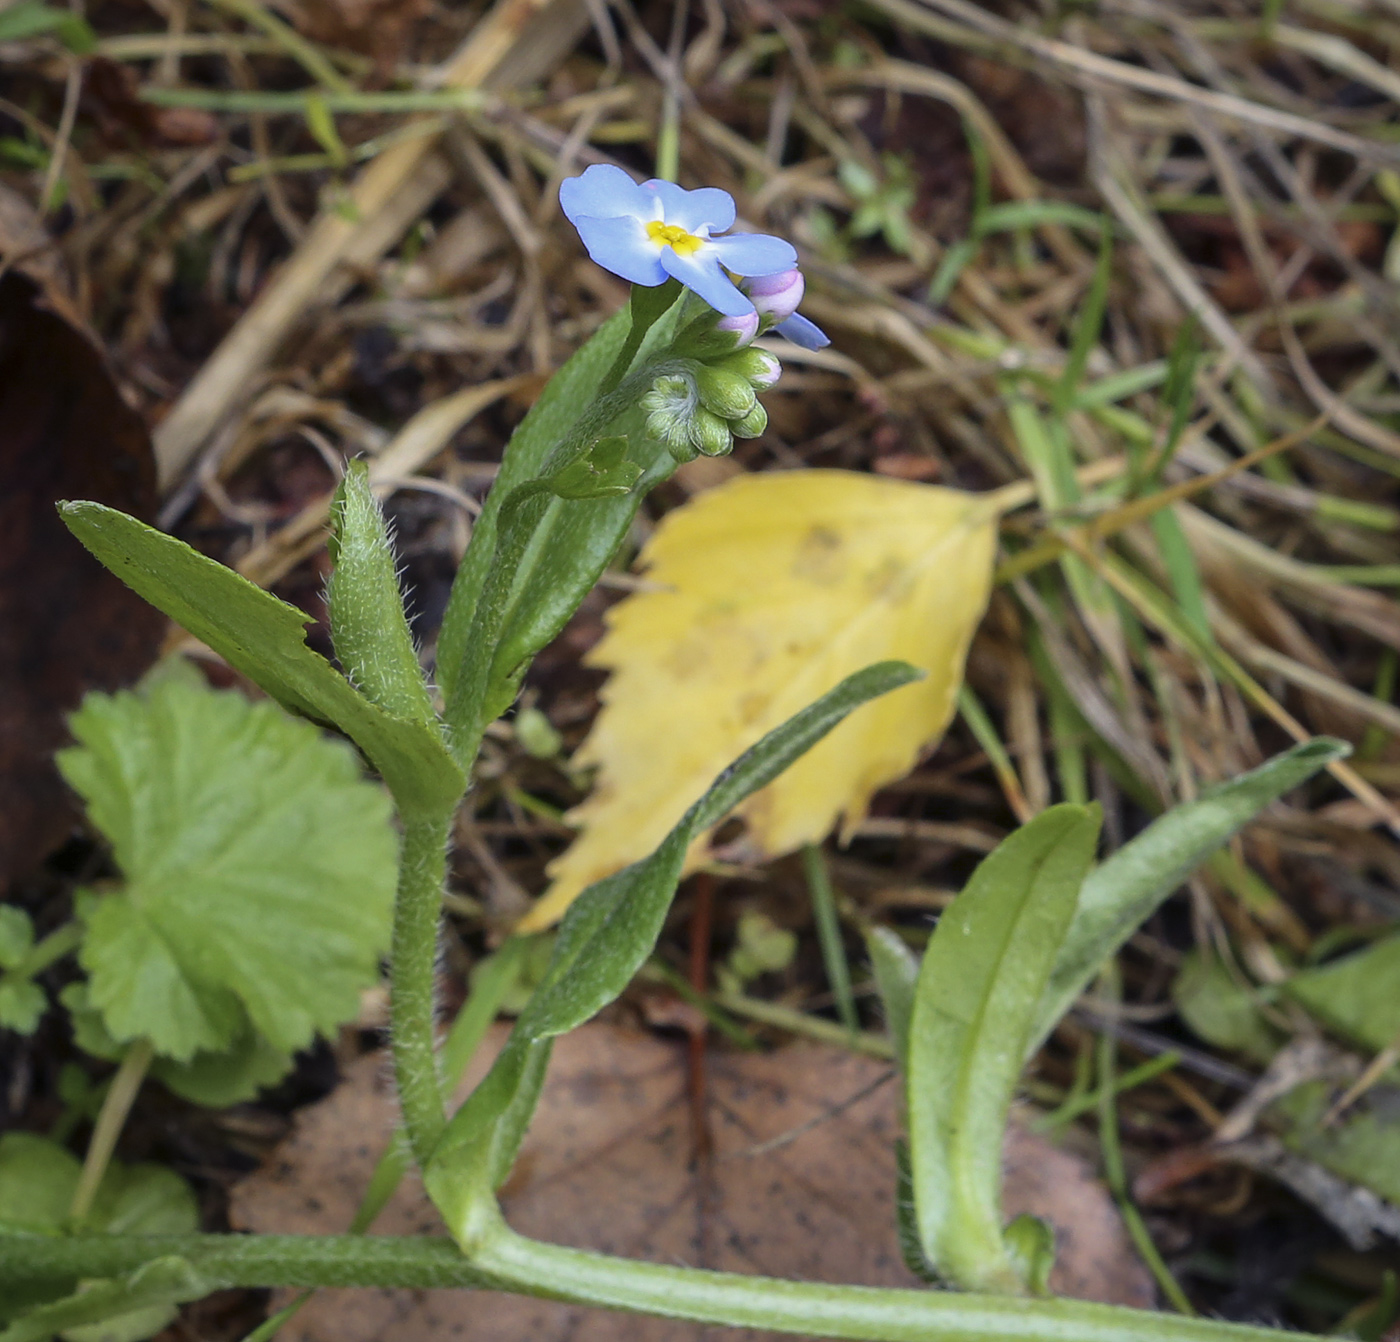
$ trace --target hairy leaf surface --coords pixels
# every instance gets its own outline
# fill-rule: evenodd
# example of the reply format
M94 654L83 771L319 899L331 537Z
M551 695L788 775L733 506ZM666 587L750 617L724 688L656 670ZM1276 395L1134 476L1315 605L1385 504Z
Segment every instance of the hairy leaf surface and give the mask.
M1082 883L1093 859L1100 823L1099 808L1065 804L1050 808L1008 837L977 868L967 886L943 914L922 960L909 1030L907 1072L911 1169L917 1221L925 1255L937 1270L963 1289L1017 1290L1020 1276L1003 1243L1000 1193L1002 1136L1037 1005L1073 916Z
M453 806L465 788L465 776L452 759L438 730L420 721L396 717L363 698L328 662L305 644L305 628L311 618L189 546L122 513L93 503L75 502L60 506L65 524L96 557L139 594L201 640L290 710L335 724L358 744L383 776L401 808L439 814Z

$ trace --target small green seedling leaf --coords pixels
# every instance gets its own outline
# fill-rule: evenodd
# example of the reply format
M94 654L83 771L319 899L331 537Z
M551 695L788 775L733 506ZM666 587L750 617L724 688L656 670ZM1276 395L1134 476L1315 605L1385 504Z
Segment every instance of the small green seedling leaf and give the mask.
M918 1226L925 1255L941 1275L961 1288L1021 1294L1029 1285L1004 1242L1000 1203L1002 1146L1006 1117L1023 1062L1035 1011L1072 918L1081 885L1093 859L1100 822L1098 807L1067 804L1051 808L1008 837L976 870L966 888L943 914L922 960L910 1029L906 1086L911 1160Z
M516 739L522 748L533 758L544 760L555 759L563 749L564 741L562 736L542 711L535 707L524 707L516 714L513 724Z
M1296 974L1285 983L1284 990L1328 1027L1350 1041L1377 1052L1391 1045L1400 1035L1400 935L1395 935L1326 965Z
M110 841L127 883L122 890L88 902L80 961L89 974L89 997L116 1041L150 1037L158 1053L181 1062L232 1048L251 1026L275 1051L292 1052L356 1015L360 991L377 980L379 958L387 947L398 853L386 795L362 779L354 753L268 703L166 680L146 694L89 695L70 722L78 745L59 754L61 772L87 803L92 821Z
M62 1232L81 1170L80 1162L67 1150L35 1134L15 1131L0 1135L0 1233L54 1235Z
M1031 1214L1023 1214L1011 1220L1003 1233L1008 1254L1032 1295L1044 1296L1049 1294L1049 1278L1055 1262L1055 1236L1053 1228L1045 1221Z
M798 940L795 933L779 926L766 914L757 910L745 910L740 916L736 932L736 943L719 975L723 991L742 991L746 985L763 974L788 968L797 952Z
M1261 1010L1257 992L1237 980L1214 954L1197 949L1187 955L1172 986L1172 999L1182 1019L1201 1038L1216 1047L1239 1053L1258 1065L1268 1064L1284 1041L1279 1033L1269 1025Z
M0 1027L25 1035L32 1034L47 1009L48 1002L44 991L36 984L25 978L0 979Z
M508 1174L541 1088L552 1039L581 1025L619 995L653 951L676 889L690 843L747 797L770 782L861 704L916 680L921 673L904 663L884 662L854 674L750 748L714 781L650 857L592 885L571 906L556 935L550 966L487 1077L451 1120L424 1175L428 1189L453 1234L465 1245L474 1233L474 1218L491 1205L491 1195Z
M897 1062L902 1072L907 1072L909 1035L919 971L919 960L893 929L876 926L867 931L865 940Z
M1321 736L1295 746L1252 771L1202 794L1197 800L1173 808L1110 857L1085 879L1077 911L1037 1014L1038 1022L1028 1041L1027 1055L1036 1051L1106 961L1195 868L1268 805L1350 751L1347 742Z
M189 546L122 513L95 503L77 502L59 505L65 524L91 552L129 586L228 661L291 711L336 725L356 742L383 776L401 810L438 816L455 805L465 787L465 776L450 755L439 733L420 722L398 718L366 700L323 658L305 645L305 628L311 618Z
M81 1175L81 1162L65 1148L33 1133L12 1132L0 1136L0 1234L58 1236L66 1232L70 1206ZM167 1167L149 1164L129 1166L113 1161L99 1187L86 1227L92 1233L139 1235L190 1234L199 1228L198 1202L186 1181ZM78 1282L49 1281L13 1292L8 1287L0 1304L0 1322L30 1307L52 1301L77 1288ZM121 1335L130 1341L156 1333L170 1319L169 1311L148 1330Z
M30 1310L0 1334L0 1342L49 1342L57 1334L67 1342L139 1342L159 1332L174 1318L179 1304L209 1294L211 1286L186 1259L171 1255L150 1260L121 1280L81 1281L70 1295Z
M12 905L0 905L0 969L9 970L17 968L28 954L34 943L34 938L32 921L24 910Z
M327 602L335 651L351 682L366 698L397 718L418 720L436 730L436 718L405 614L390 537L380 506L369 488L368 467L362 460L349 463L332 502L330 552L334 568L327 585Z

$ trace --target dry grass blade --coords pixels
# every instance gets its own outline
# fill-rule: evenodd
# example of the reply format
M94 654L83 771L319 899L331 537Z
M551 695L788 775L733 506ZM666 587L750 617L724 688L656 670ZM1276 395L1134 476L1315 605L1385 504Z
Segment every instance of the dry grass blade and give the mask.
M356 182L345 210L324 211L296 252L209 359L155 433L159 475L167 488L179 478L252 379L269 362L308 307L320 299L324 282L347 257L383 251L427 205L417 204L400 220L393 213L434 149L431 137L406 140L380 155ZM540 76L566 51L587 18L577 0L500 0L457 54L438 71L433 82L444 87L479 88L502 70L521 83ZM533 40L543 24L555 40L547 44ZM393 221L387 228L379 222L385 217Z

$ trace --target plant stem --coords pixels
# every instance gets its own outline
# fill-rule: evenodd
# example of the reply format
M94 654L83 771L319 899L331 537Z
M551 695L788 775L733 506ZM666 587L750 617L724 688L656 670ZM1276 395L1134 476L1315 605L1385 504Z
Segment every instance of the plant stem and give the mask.
M848 1049L853 1052L887 1060L894 1060L894 1046L886 1036L865 1032L852 1032L835 1022L788 1007L741 994L720 992L711 999L724 1010L744 1018Z
M645 1312L708 1323L871 1342L1304 1342L1304 1334L1062 1299L1034 1300L926 1290L884 1289L786 1281L623 1260L523 1239L498 1223L471 1259L440 1238L267 1236L225 1235L49 1239L0 1235L0 1297L8 1284L117 1277L160 1257L185 1258L211 1290L236 1287L325 1286L414 1289L464 1287L507 1290L574 1303Z
M391 1008L393 1057L397 1089L410 1146L420 1166L425 1163L445 1125L445 1101L435 1055L434 1019L437 942L450 815L403 816L404 831L392 939Z
M24 958L10 973L11 978L34 978L55 962L77 948L82 942L84 930L81 924L75 920L59 927L32 946Z
M1100 1142L1106 1181L1118 1205L1131 1239L1165 1295L1182 1316L1195 1316L1194 1307L1162 1258L1137 1208L1130 1198L1118 1130L1116 1071L1116 1040L1110 1029L1105 1028L1098 1039L1098 1107L1100 1126ZM1101 983L1115 1001L1118 996L1119 981L1117 965L1114 961L1104 972Z
M843 1026L854 1035L859 1031L859 1022L841 930L835 896L824 856L819 845L807 844L802 849L802 860L827 979Z
M70 1209L70 1218L75 1228L81 1229L90 1213L98 1188L107 1169L123 1126L153 1058L154 1051L150 1039L140 1038L131 1044L111 1082L96 1120L81 1174Z

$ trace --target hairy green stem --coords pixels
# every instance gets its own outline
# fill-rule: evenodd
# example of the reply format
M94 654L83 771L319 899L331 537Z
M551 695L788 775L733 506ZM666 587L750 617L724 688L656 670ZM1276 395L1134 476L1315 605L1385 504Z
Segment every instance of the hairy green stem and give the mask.
M527 1240L497 1224L468 1260L450 1242L435 1238L256 1236L89 1237L60 1240L0 1236L0 1299L7 1284L117 1277L161 1256L185 1258L211 1290L234 1287L322 1286L414 1289L462 1287L509 1290L573 1303L644 1312L708 1323L871 1342L1304 1342L1304 1334L1062 1299L1034 1300L929 1290L883 1289L786 1281L623 1260Z
M419 1165L425 1164L445 1125L445 1099L435 1056L435 980L438 934L450 815L403 816L403 840L392 939L391 997L392 1045L396 1084L409 1143Z

